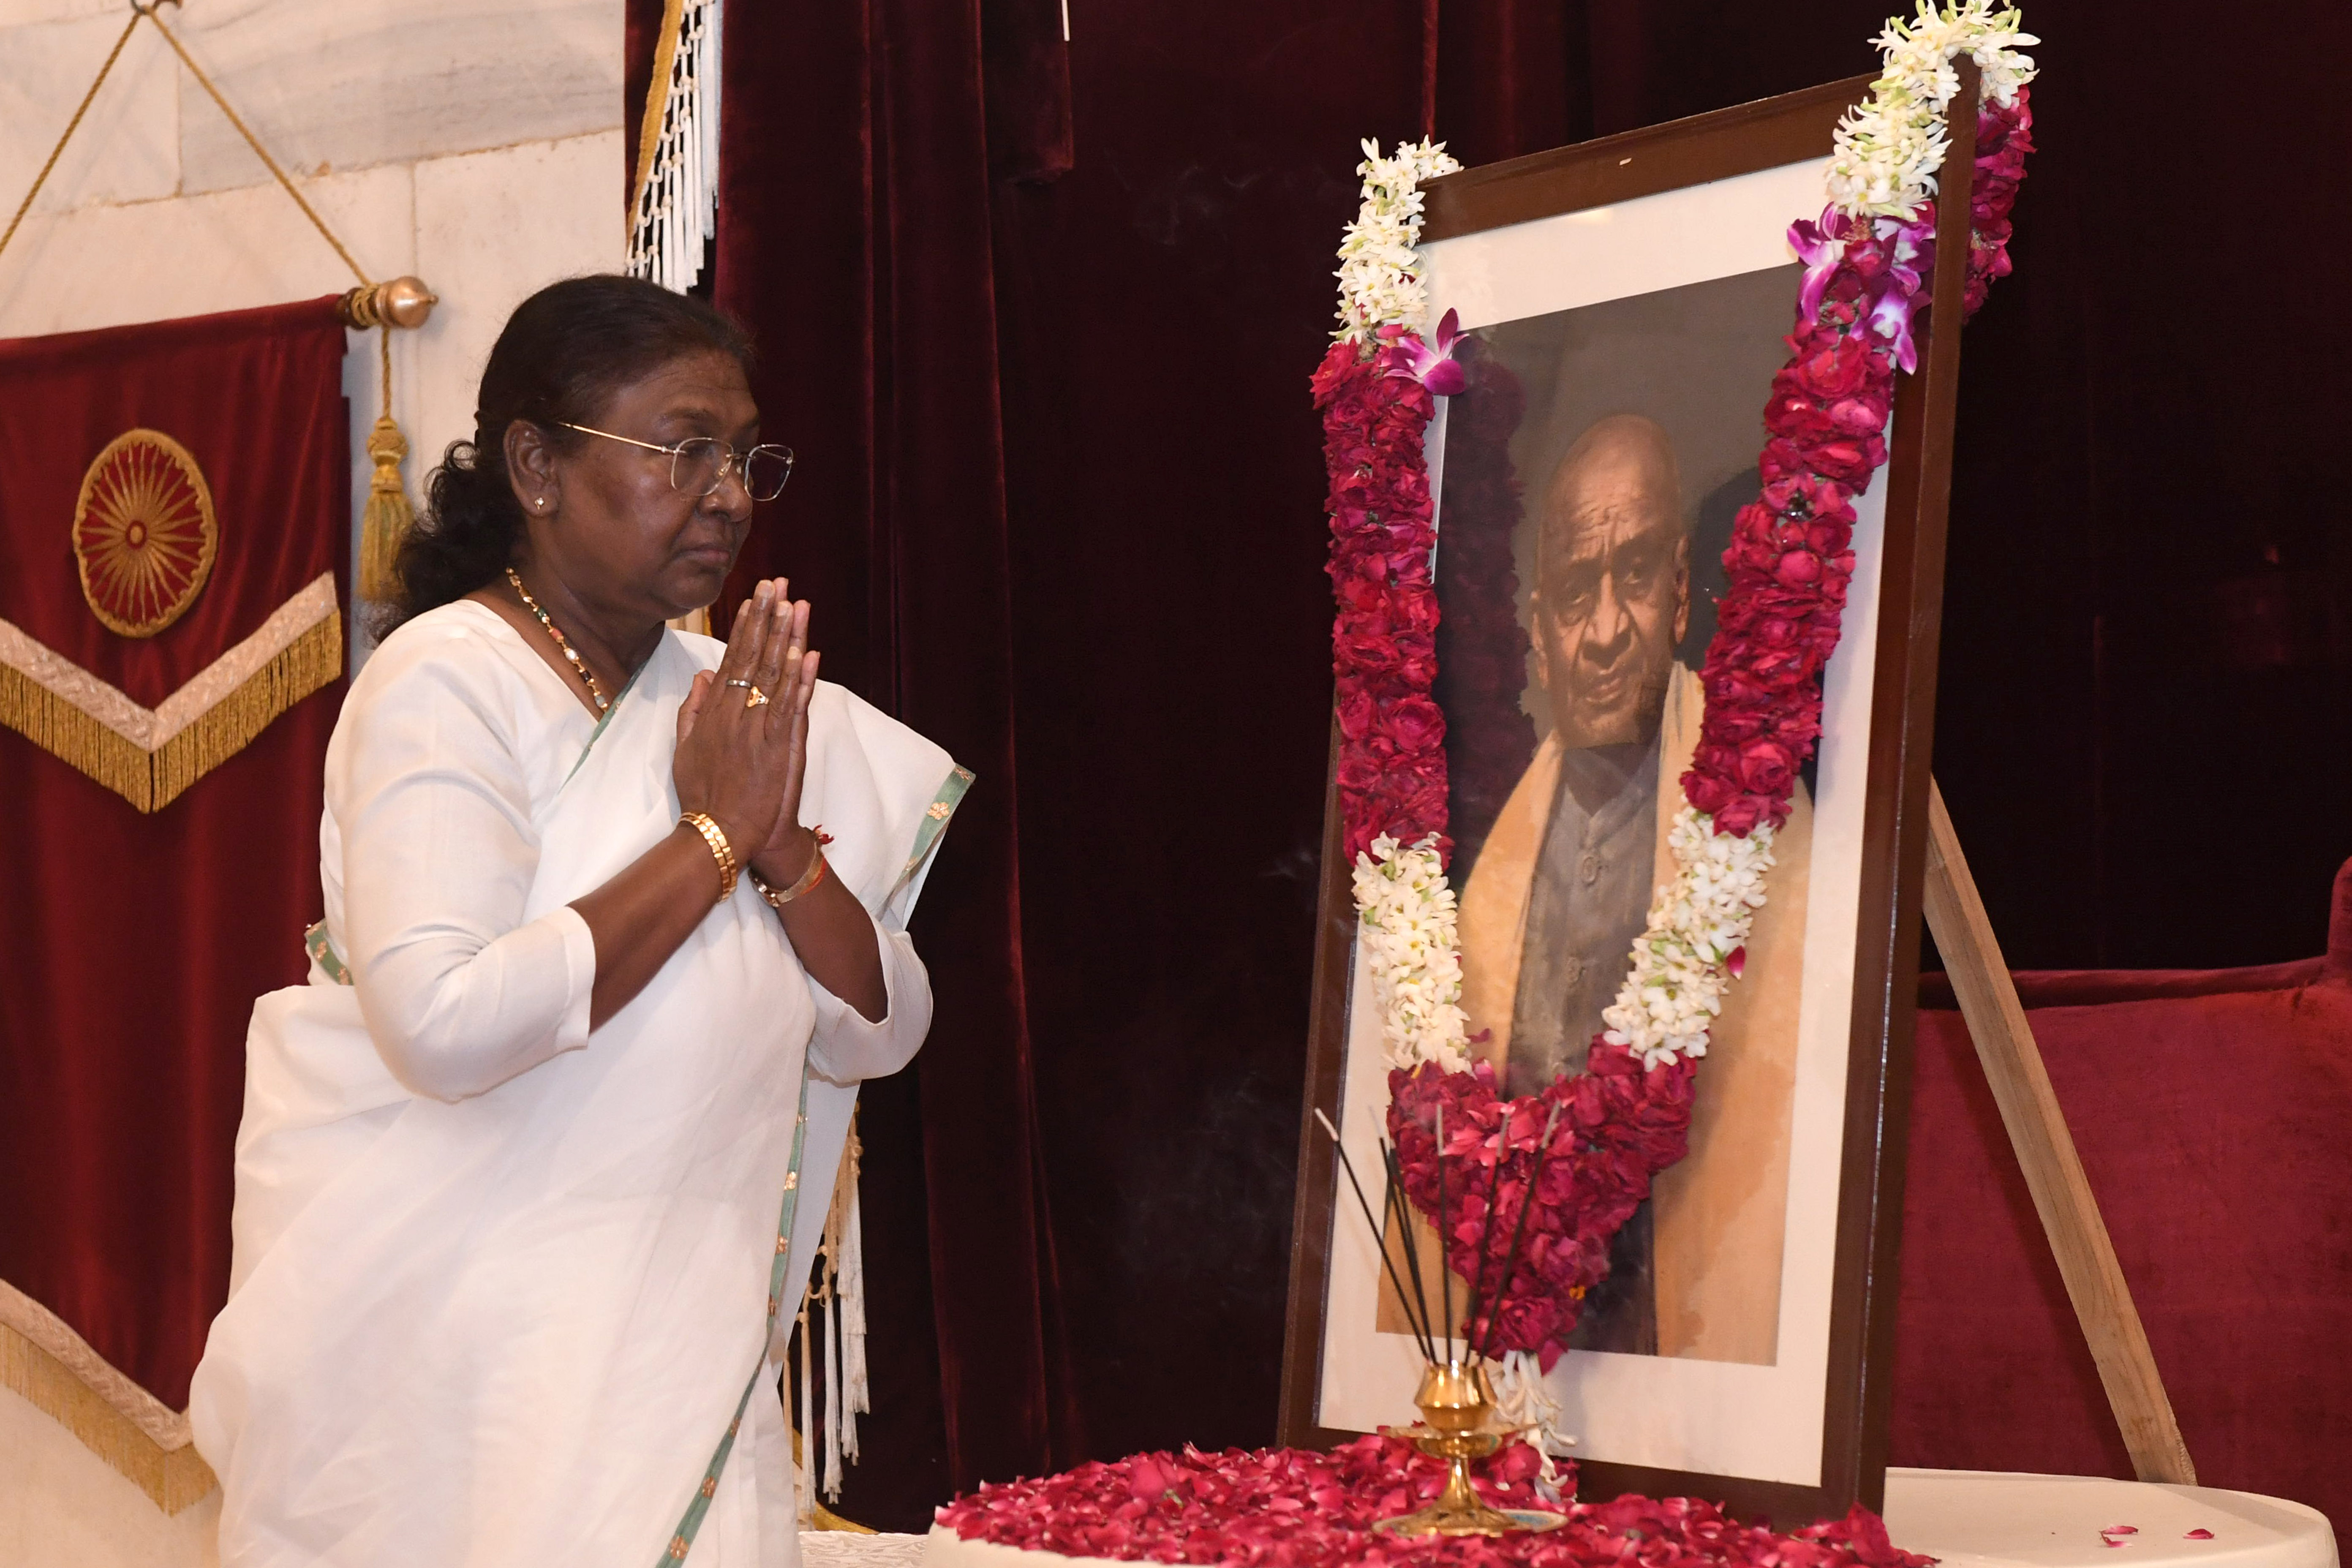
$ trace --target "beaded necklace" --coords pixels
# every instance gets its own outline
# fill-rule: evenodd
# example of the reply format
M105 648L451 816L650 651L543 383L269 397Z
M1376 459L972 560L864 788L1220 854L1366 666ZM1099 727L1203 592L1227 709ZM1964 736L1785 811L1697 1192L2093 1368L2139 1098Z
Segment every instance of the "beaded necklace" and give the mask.
M555 642L563 656L585 685L600 715L610 708L609 701L598 681L565 636L525 587L518 574L509 566L506 571L507 578L525 606L540 622Z

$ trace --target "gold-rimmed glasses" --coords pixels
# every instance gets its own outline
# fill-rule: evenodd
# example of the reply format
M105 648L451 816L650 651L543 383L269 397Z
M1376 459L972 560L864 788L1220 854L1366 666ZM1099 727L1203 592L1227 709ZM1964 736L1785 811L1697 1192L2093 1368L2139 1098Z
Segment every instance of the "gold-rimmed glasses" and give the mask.
M555 421L563 427L669 455L671 461L671 484L679 493L697 499L709 496L720 487L730 471L740 474L747 493L755 502L775 500L791 477L794 461L793 449L782 445L761 444L740 453L728 442L710 437L690 437L670 446L651 443L565 421Z

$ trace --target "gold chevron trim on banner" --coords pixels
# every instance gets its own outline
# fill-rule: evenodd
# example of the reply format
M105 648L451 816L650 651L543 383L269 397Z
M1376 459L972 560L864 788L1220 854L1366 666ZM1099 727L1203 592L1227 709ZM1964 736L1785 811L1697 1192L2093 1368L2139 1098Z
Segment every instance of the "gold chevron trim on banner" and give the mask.
M10 622L0 620L0 721L124 798L143 814L157 811L249 742L292 704L340 677L343 660L341 617L334 574L324 573L279 606L255 633L235 646L152 710L29 637Z
M60 1318L4 1280L0 1280L0 1382L63 1426L95 1455L145 1492L166 1515L174 1515L209 1494L218 1484L214 1473L194 1447L186 1415L173 1411L103 1359Z

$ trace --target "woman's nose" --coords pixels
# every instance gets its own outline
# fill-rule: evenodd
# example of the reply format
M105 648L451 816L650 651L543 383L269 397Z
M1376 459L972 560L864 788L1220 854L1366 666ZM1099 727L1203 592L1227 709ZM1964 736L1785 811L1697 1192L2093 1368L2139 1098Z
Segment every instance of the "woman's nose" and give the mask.
M753 504L749 489L740 457L730 457L721 470L718 484L704 499L716 510L732 521L747 517Z

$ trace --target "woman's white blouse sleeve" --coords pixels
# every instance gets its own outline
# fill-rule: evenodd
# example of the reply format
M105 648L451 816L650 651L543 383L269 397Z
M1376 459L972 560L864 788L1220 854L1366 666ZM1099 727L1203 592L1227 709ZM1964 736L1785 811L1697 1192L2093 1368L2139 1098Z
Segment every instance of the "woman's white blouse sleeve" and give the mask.
M869 1021L812 976L807 982L817 1016L809 1048L811 1069L828 1081L845 1085L896 1073L911 1061L926 1037L933 1011L927 970L907 933L877 921L875 927L886 986L887 1010L881 1021Z
M372 1038L394 1076L412 1092L448 1101L478 1094L586 1041L596 958L587 922L568 905L526 923L522 919L541 852L510 714L501 714L498 683L445 656L415 660L378 694L329 775L330 807L341 827L345 955Z

